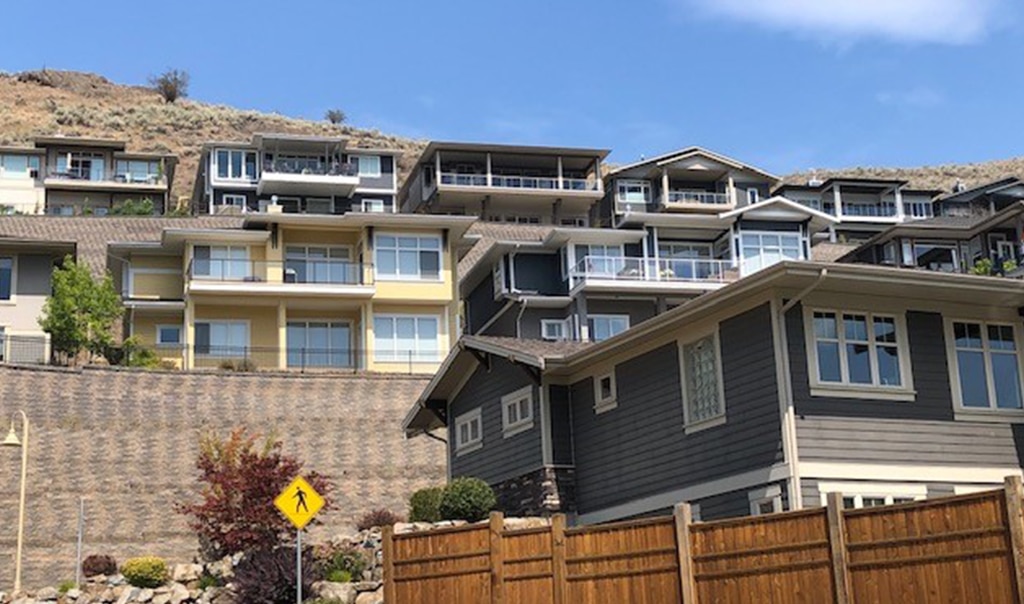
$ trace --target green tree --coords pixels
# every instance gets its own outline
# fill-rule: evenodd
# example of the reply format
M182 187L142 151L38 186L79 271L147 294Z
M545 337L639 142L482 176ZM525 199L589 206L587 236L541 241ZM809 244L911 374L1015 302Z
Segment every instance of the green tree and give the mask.
M43 315L39 322L43 330L50 334L53 350L67 362L73 360L84 350L92 354L100 354L113 344L113 328L124 312L109 272L100 279L95 279L86 266L77 262L69 255L64 260L62 265L54 270L52 277L52 295L44 302Z

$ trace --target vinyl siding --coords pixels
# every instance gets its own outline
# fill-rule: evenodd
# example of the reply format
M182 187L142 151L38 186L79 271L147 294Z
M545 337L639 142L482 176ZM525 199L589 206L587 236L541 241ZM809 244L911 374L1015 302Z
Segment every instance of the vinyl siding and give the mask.
M885 484L922 484L902 481L897 482L875 481L858 481L834 480L820 481L816 479L802 479L800 492L803 499L804 508L822 507L819 482L831 482ZM943 482L929 482L925 484L927 491L927 498L947 497L955 495L955 483ZM990 485L993 490L1002 488L1002 485ZM984 485L971 485L977 487Z
M490 372L485 365L478 366L473 375L449 406L450 439L449 446L451 476L474 476L493 484L525 474L542 466L541 428L538 389L533 387L533 428L508 438L503 437L501 397L533 383L524 370L503 359L492 356ZM458 416L477 407L481 407L483 442L482 448L459 456L455 454L455 421Z
M672 343L629 360L615 367L618 407L597 416L593 409L593 379L582 380L571 386L573 433L575 448L578 510L583 514L618 504L771 465L782 460L781 439L775 371L768 306L764 305L723 322L720 327L727 423L688 435L684 434L678 347Z
M571 407L568 387L560 385L550 385L549 390L549 403L551 424L552 450L552 462L557 465L569 465L573 464L572 425Z
M494 300L493 280L489 274L473 289L465 299L466 308L468 312L468 319L467 332L475 335L486 322L505 305L505 300ZM488 331L488 335L511 335L509 334L498 334Z

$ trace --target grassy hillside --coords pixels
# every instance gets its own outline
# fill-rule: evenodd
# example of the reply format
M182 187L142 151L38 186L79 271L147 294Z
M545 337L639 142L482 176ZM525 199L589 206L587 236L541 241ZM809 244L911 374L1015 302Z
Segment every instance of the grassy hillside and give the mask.
M254 132L280 132L317 135L348 135L354 146L396 148L406 152L400 163L400 177L405 176L426 142L366 130L207 103L186 99L174 104L165 104L156 93L144 87L116 84L99 75L66 71L44 70L11 74L0 73L0 145L25 144L32 136L56 134L120 138L129 141L129 149L140 151L169 151L179 155L180 163L172 193L174 199L190 197L200 148L203 142L214 140L232 141L247 140ZM862 167L834 170L819 170L813 173L823 179L832 176L898 178L909 180L914 187L950 190L958 179L971 186L1011 175L1024 177L1024 157L984 163L908 168ZM813 174L806 172L785 176L785 182L803 183Z
M201 144L208 141L245 141L255 132L276 132L315 135L345 135L351 137L351 146L395 148L406 152L399 165L403 176L424 147L423 142L361 129L218 105L187 99L166 105L155 92L144 87L115 84L100 75L66 71L45 70L11 74L0 73L0 145L28 144L33 136L57 134L127 139L129 150L169 152L177 154L180 161L172 191L172 199L191 196Z

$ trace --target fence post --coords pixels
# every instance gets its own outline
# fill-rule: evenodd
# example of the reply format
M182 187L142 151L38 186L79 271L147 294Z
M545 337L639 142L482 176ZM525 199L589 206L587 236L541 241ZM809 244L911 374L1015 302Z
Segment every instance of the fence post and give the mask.
M393 541L394 533L394 529L393 525L387 525L383 528L382 541L383 573L384 589L384 602L393 603L397 602L396 591L396 586L394 572L394 545Z
M1024 496L1024 487L1020 476L1007 476L1004 481L1004 492L1006 504L1007 519L1010 536L1011 552L1014 566L1017 602L1024 603L1024 515L1022 515L1022 496Z
M491 604L503 604L505 600L504 595L504 558L503 547L504 515L500 512L491 512L489 519L490 563L491 571Z
M828 531L833 579L836 595L836 604L848 604L852 603L850 579L847 556L846 535L843 513L842 493L830 491L827 495L827 511Z
M679 570L680 592L683 604L697 604L697 596L693 565L691 533L692 517L692 510L690 504L685 502L675 505L674 514L677 554Z
M566 543L565 538L566 518L564 514L559 513L552 516L550 533L551 537L552 565L552 583L553 604L569 604L567 598L566 563Z

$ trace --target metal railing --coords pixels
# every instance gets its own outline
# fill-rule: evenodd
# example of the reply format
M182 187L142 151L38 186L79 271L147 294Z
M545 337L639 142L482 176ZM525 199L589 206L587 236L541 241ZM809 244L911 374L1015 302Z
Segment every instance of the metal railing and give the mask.
M601 280L614 280L659 282L726 281L726 271L731 267L730 261L711 259L651 259L619 257L586 256L577 263L570 276L574 281Z
M584 178L572 178L562 177L561 182L557 176L490 175L490 184L488 184L488 174L474 174L444 172L440 173L440 184L445 185L483 187L491 186L500 188L521 189L548 190L598 191L598 183Z
M337 176L358 176L358 165L354 163L347 163L335 162L328 164L321 162L311 163L306 161L281 159L263 163L263 173L303 174Z
M364 270L370 266L363 263L332 259L269 261L234 259L205 259L193 258L188 267L188 275L191 280L222 282L262 282L296 284L319 284L362 285L373 284L372 271Z
M697 191L670 190L667 194L667 199L668 203L687 203L713 205L727 205L732 202L731 197L728 193L724 193Z
M444 356L438 351L394 350L369 352L364 349L352 347L236 346L199 343L179 348L181 353L191 353L193 369L216 369L242 371L276 370L297 371L330 371L353 372L366 369L370 362L403 368L410 373L422 371L425 364L431 366L440 362ZM156 349L158 355L164 358L180 351L163 347Z
M60 170L54 166L49 166L45 173L45 178L60 180L101 182L108 182L125 184L166 185L166 179L163 175L156 173L129 172L108 170L102 171L72 167Z
M0 362L20 364L51 364L51 349L49 337L45 334L35 335L7 334L0 332Z

